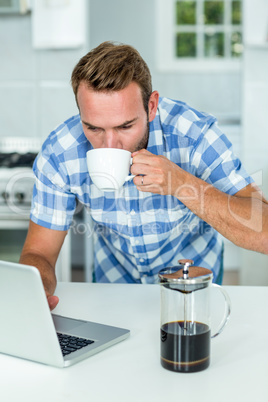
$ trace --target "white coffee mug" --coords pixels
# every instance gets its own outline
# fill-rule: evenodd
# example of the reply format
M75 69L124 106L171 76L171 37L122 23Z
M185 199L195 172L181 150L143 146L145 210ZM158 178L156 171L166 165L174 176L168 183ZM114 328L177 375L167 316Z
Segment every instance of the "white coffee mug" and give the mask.
M93 149L87 152L87 164L89 173L91 178L93 182L100 190L105 191L113 191L117 190L127 181L133 178L135 175L129 175L131 163L132 163L131 153L127 150L112 148L96 148L98 149Z

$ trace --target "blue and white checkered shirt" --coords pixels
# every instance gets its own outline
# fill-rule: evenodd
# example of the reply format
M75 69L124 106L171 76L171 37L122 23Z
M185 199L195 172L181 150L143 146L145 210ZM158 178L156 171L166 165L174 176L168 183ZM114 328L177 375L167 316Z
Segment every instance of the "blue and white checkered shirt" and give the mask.
M132 181L128 181L118 192L101 192L92 182L87 170L86 153L93 148L84 135L79 114L69 119L52 132L45 142L34 164L36 179L33 195L31 218L37 224L54 230L67 230L75 218L74 214L78 200L88 208L94 222L95 258L95 277L97 282L142 283L156 283L160 269L170 266L176 266L179 259L184 258L194 259L194 264L213 270L215 280L220 270L222 243L218 234L213 228L194 214L177 198L138 191ZM164 98L160 98L157 115L150 125L149 143L147 148L152 154L163 155L180 167L224 192L232 195L253 181L241 165L240 161L233 153L231 143L220 130L214 117L194 110L185 103Z

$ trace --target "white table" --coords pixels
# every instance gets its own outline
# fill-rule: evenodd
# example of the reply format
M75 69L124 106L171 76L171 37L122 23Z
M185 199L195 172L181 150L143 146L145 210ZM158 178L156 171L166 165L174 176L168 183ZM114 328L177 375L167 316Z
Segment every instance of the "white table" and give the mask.
M59 283L56 293L60 298L60 303L54 313L130 328L131 334L128 339L78 364L65 369L58 369L0 354L0 401L7 402L17 401L22 402L86 401L103 402L122 401L126 402L189 401L223 401L268 402L268 287L225 287L232 301L232 313L229 323L220 336L212 340L212 357L210 367L205 371L190 374L169 372L160 366L160 290L158 285L115 285L84 283ZM222 300L214 294L214 305L220 304Z

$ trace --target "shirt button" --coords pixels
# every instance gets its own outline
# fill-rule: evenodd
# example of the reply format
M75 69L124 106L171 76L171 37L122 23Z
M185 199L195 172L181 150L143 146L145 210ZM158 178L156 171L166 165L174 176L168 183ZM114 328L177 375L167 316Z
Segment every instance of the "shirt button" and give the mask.
M135 211L132 209L130 213L131 215L135 215Z
M145 261L144 258L140 258L139 261L141 263L143 263Z
M140 242L139 240L135 240L135 244L137 245L141 243Z

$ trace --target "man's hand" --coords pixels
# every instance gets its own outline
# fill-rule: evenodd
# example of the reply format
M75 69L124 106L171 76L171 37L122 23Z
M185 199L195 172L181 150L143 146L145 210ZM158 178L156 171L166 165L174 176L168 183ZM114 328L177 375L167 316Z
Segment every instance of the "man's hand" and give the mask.
M180 186L184 184L185 176L186 173L182 169L162 155L155 155L144 149L143 149L132 154L133 160L131 171L132 174L136 175L133 181L139 191L155 193L163 195L176 195L177 192Z
M57 231L40 226L31 221L30 222L27 236L21 255L20 260L20 264L31 265L37 268L40 272L46 295L50 310L53 310L57 305L59 301L58 297L53 295L56 288L57 280L56 282L55 266L57 259L59 253L65 237L68 231Z

